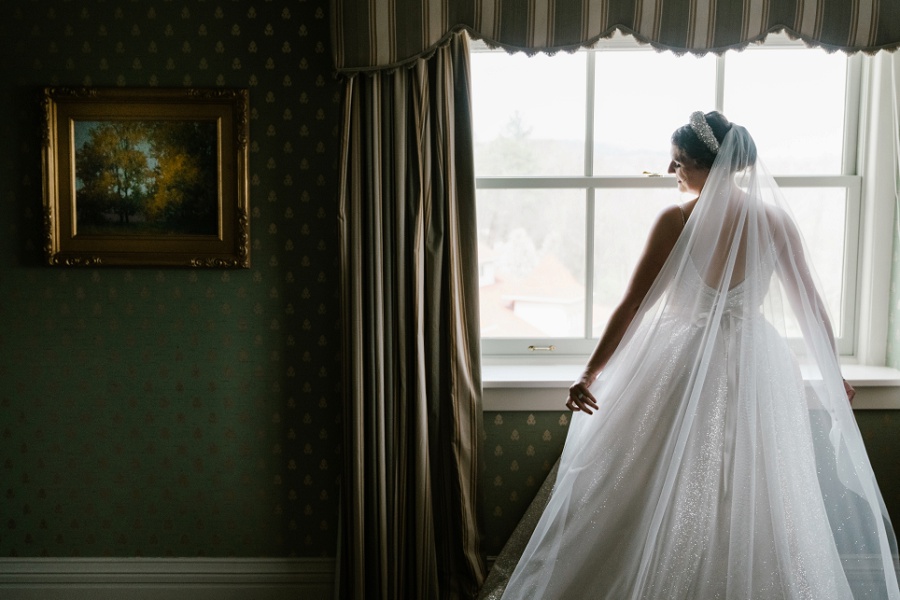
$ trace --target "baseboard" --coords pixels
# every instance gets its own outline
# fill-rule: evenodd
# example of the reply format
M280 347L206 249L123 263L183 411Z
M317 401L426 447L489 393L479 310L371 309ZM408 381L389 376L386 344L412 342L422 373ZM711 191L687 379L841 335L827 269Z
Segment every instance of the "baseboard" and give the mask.
M296 600L302 598L328 599L334 597L335 559L300 558L296 559L216 558L1 558L0 563L0 597L4 600L229 600Z

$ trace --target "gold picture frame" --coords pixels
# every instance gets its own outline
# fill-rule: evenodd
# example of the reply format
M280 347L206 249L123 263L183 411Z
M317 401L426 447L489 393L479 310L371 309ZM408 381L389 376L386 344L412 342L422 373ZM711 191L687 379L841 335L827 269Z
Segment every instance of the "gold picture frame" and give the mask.
M56 266L166 266L248 268L250 263L248 178L249 92L243 89L81 88L50 87L43 90L44 135L43 139L44 247L47 263Z

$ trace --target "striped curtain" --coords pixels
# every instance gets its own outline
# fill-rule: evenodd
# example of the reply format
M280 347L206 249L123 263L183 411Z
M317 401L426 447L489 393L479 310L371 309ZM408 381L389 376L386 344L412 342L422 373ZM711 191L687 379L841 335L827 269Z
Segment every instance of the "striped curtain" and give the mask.
M420 59L410 68L345 79L339 215L345 360L344 454L340 585L343 599L473 598L484 577L477 515L478 448L483 436L478 313L477 247L468 52L465 35L456 35L428 60Z
M870 52L900 47L900 1L896 0L332 0L332 48L337 71L348 73L397 67L432 53L452 32L464 29L491 45L532 52L570 49L588 45L619 30L655 46L679 53L689 52L699 54L741 47L765 37L769 32L782 30L811 44L833 49Z

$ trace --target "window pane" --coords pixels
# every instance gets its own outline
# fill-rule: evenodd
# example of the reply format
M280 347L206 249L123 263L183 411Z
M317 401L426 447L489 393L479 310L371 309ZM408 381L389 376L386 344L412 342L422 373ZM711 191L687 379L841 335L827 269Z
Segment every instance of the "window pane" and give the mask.
M818 279L818 287L828 308L836 337L842 336L842 296L845 254L845 224L847 191L842 188L781 188L806 245L808 260Z
M640 176L644 170L664 174L670 161L671 133L678 127L687 123L691 113L697 110L711 111L715 104L715 57L710 55L700 58L690 55L678 57L670 53L660 53L650 50L635 51L598 51L596 57L594 175Z
M481 328L482 338L520 337L584 337L585 205L585 192L580 190L478 190L477 211L479 235L479 265Z
M552 56L480 52L471 54L476 176L521 177L603 175L639 177L645 171L664 174L670 159L670 134L696 110L714 109L718 64L726 116L750 129L770 170L778 174L841 174L847 65L846 56L805 49L760 47L726 53L724 60L713 57L676 56L645 49L623 50L616 48ZM675 189L626 188L594 190L593 272L586 273L586 189L492 189L497 183L482 180L478 193L479 265L482 336L504 353L513 343L574 344L585 340L585 291L591 278L591 337L598 337L622 296L656 217L663 208L684 199ZM852 334L852 323L844 323L843 308L847 193L845 188L782 187L806 241L837 336ZM595 65L593 132L586 132L587 64ZM585 135L593 135L593 160L585 173ZM510 185L533 185L530 178Z
M677 191L673 189L598 189L596 193L595 214L595 256L593 302L593 338L600 336L612 312L621 299L642 251L656 217L663 209L681 200Z
M762 157L771 172L779 174L840 174L842 170L842 155L846 74L846 56L839 52L829 55L823 51L800 49L767 49L763 47L750 49L741 53L728 52L725 62L724 112L728 118L746 127L754 137Z
M520 54L510 55L504 52L478 52L471 55L472 90L475 169L478 176L521 175L583 175L586 101L586 56L584 52L572 54L561 53L555 56L538 55L531 57Z

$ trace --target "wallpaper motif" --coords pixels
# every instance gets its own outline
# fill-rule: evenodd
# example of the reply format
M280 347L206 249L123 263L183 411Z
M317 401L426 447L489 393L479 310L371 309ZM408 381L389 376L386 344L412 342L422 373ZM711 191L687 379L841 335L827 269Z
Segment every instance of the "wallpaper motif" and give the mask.
M336 204L341 92L329 59L327 0L81 0L6 0L0 9L0 113L10 117L0 121L0 333L0 556L332 556L336 553L341 383ZM45 85L248 87L251 95L251 269L230 271L162 269L51 269L42 264L40 147L33 93ZM561 451L570 419L568 412L487 412L483 482L484 552L498 553ZM900 505L897 420L892 411L861 411L857 416L889 507ZM895 243L892 318L900 312L900 255ZM892 343L892 364L900 367L900 338Z
M0 556L248 556L335 555L340 444L340 341L338 301L336 200L340 82L333 77L328 47L327 1L129 0L18 0L4 2L0 14L0 39L4 40L0 101L3 141L0 156L0 288ZM40 143L33 93L45 85L249 87L251 104L250 186L252 265L250 270L106 269L49 268L42 265Z
M502 548L561 453L563 448L571 417L569 412L532 412L485 412L486 441L483 446L485 454L485 466L482 475L484 529L483 534L483 551L489 556L495 556Z

